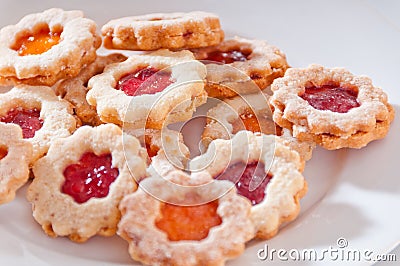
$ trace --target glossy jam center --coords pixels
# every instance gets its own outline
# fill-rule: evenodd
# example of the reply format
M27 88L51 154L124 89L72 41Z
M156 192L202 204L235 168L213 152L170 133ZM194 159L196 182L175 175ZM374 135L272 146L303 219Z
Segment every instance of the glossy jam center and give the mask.
M245 130L253 132L261 132L265 134L275 134L275 128L276 126L272 119L268 119L261 115L256 116L252 110L251 109L247 109L242 113L240 114L238 119L232 122L233 132L231 133L235 134L241 130Z
M246 110L245 112L239 115L239 119L235 120L233 124L233 132L235 133L241 130L247 130L253 132L261 132L261 129L260 124L255 114L250 110Z
M19 107L13 108L9 110L6 116L0 118L1 122L18 124L21 128L23 133L23 138L34 138L35 132L39 130L43 125L43 121L40 117L40 110L36 109L36 108L28 110L23 109Z
M246 61L248 56L251 53L245 53L241 51L237 50L225 51L225 52L217 50L211 52L207 54L207 57L203 60L206 60L218 62L225 64L229 64L238 61Z
M111 154L105 154L98 156L91 152L86 152L81 158L78 163L67 166L64 172L65 181L62 187L62 192L71 196L78 203L84 203L93 197L98 198L102 198L108 195L110 186L116 179L119 173L118 169L112 167L112 159Z
M1 147L0 145L0 160L4 158L6 155L7 157L8 151L6 147Z
M206 204L195 206L178 206L166 203L161 206L161 218L156 221L156 226L163 231L167 233L169 240L173 241L188 240L200 240L206 238L211 228L222 223L221 217L217 214L218 201L214 201Z
M305 92L301 97L305 100L312 106L316 109L321 110L329 110L333 112L342 113L347 113L350 109L361 106L360 105L357 100L357 95L358 93L352 90L343 88L339 86L331 85L323 85L319 87L314 86L310 87L306 87Z
M258 162L247 164L240 162L231 165L221 174L214 179L223 180L228 180L235 183L237 189L239 194L249 199L254 206L259 203L265 198L265 190L267 185L273 176L265 173L265 167L263 163Z
M136 72L128 74L122 77L118 82L116 89L121 90L128 96L137 96L147 94L154 94L162 91L175 81L171 78L171 74L164 71L159 71L151 66L146 68L137 70Z
M56 45L60 42L60 38L61 32L52 32L47 28L40 31L34 34L25 36L17 40L14 50L16 50L20 56L32 55L36 55L41 54L51 49L55 45Z

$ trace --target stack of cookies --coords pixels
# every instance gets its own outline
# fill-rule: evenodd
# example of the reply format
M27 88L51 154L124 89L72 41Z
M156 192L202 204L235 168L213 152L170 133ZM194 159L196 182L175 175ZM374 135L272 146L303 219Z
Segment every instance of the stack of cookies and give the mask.
M300 199L307 193L307 184L302 172L316 145L330 150L342 148L359 148L386 136L395 114L385 93L366 77L355 76L345 69L312 65L304 69L290 68L282 51L262 40L250 40L238 37L225 40L218 16L205 12L150 14L112 20L102 27L100 36L95 22L84 17L83 12L50 9L41 13L28 15L15 25L7 26L0 30L0 83L2 87L0 97L0 205L14 199L16 191L32 178L27 194L35 219L49 236L68 236L72 241L83 242L96 235L109 236L117 234L129 243L129 253L133 259L149 265L220 265L242 253L247 242L254 238L268 239L276 235L282 223L294 220L300 211ZM206 105L211 98L219 102L208 110L206 124L201 134L204 153L192 159L181 132L167 127L175 123L190 121L199 106ZM121 50L117 53L97 54L101 44L109 50Z

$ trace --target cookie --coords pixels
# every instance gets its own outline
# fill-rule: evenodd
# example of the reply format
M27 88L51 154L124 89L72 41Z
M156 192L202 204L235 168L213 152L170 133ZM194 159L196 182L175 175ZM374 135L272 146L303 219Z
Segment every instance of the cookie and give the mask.
M68 236L72 241L83 242L97 234L105 236L110 236L115 234L120 216L118 205L124 195L134 192L138 188L134 178L139 179L145 177L145 158L141 157L143 153L138 140L130 136L123 136L120 128L111 124L98 126L94 128L87 126L80 127L72 136L54 141L51 145L47 155L35 163L33 171L35 177L28 189L27 196L28 201L32 203L33 217L42 227L45 233L52 237L61 236Z
M10 25L0 29L0 81L2 85L6 85L22 83L32 85L44 85L51 86L61 79L76 76L84 66L94 61L96 57L96 51L101 44L101 39L96 32L97 26L93 21L83 17L82 11L65 11L61 9L52 8L41 13L32 14L28 15L23 18L15 25Z
M193 159L189 165L190 171L207 171L214 179L227 180L235 184L239 194L247 198L252 204L251 217L256 230L256 237L264 239L268 239L276 235L282 223L294 220L298 215L300 208L299 199L304 196L307 190L307 184L301 172L302 164L298 153L290 150L279 137L246 131L240 131L230 140L214 140L204 154Z
M126 61L107 67L103 73L90 79L88 87L87 100L90 105L95 106L100 119L104 122L121 125L126 122L133 128L147 128L160 129L165 125L190 119L197 107L206 102L207 98L203 80L206 74L204 65L195 60L191 52L187 51L172 52L167 50L160 50L155 52L142 55L131 55Z
M0 95L0 123L11 123L19 125L22 129L23 137L33 145L32 163L44 155L47 151L52 141L58 138L63 138L69 136L75 131L77 122L73 114L72 106L66 101L60 99L55 95L53 90L49 87L39 86L17 85L9 91Z
M12 124L6 124L0 123L0 205L11 201L15 198L15 194L18 189L26 183L29 177L29 167L32 155L32 145L22 137L22 131L19 126Z
M251 204L235 192L230 182L224 181L213 182L209 174L205 172L189 175L181 171L174 171L162 177L151 176L143 180L137 192L125 197L120 205L122 217L118 227L118 234L129 243L129 253L133 259L149 265L180 265L184 266L197 265L223 265L226 260L236 257L244 251L245 243L254 236L254 228L249 217Z
M207 78L206 91L210 97L222 98L226 98L244 94L255 93L265 89L272 83L275 78L282 77L289 66L286 60L285 54L276 47L262 40L253 40L236 37L234 39L226 40L216 46L192 50L197 60L203 60L207 65Z
M94 62L83 69L81 71L77 76L73 78L67 79L56 85L55 90L56 95L60 96L64 99L70 102L74 107L74 112L84 125L88 125L95 126L102 124L102 123L94 107L89 105L86 100L86 95L88 90L87 85L90 78L103 72L104 68L108 65L126 60L125 56L121 54L112 54L105 56L98 56Z
M123 132L138 138L142 146L146 148L147 153L150 163L152 158L156 156L162 151L171 163L180 169L185 168L187 162L190 157L190 152L188 148L185 144L183 139L183 135L179 132L174 130L169 129L165 127L160 130L154 129L130 129L126 126L123 126Z
M247 130L254 133L259 132L265 134L279 135L283 142L293 150L299 153L302 161L308 161L312 156L312 152L316 145L313 141L301 141L293 137L291 131L276 125L272 118L272 113L268 104L270 96L262 93L239 96L224 100L207 112L207 122L202 135L202 143L206 148L212 140L219 139L231 139L237 133L242 130Z
M204 47L218 44L224 39L224 33L220 26L219 17L213 14L205 12L195 11L197 12L179 13L163 13L151 14L140 16L126 17L112 20L102 27L102 33L104 37L104 46L109 49L145 50L170 49L184 49Z
M312 140L323 147L330 150L342 148L360 148L365 146L371 141L385 137L394 118L394 110L387 100L387 96L382 89L374 87L370 78L363 76L356 76L342 68L328 68L318 65L311 65L306 69L289 69L283 78L275 80L271 87L273 94L270 100L270 104L273 110L273 120L282 127L290 129L295 137L304 140Z

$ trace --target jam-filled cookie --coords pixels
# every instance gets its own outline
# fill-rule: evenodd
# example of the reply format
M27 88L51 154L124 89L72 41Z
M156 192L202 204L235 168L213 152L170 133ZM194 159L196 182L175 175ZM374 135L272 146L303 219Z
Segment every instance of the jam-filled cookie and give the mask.
M187 13L159 13L140 16L126 17L112 20L102 27L102 33L105 37L104 44L105 48L114 49L143 50L155 50L164 48L169 49L183 49L204 47L218 44L224 39L224 33L220 26L219 17L213 14L205 12L196 11Z
M225 41L216 46L193 50L197 60L204 60L207 64L207 79L206 90L210 97L223 98L232 97L238 94L245 94L254 93L264 89L271 84L275 78L282 77L288 67L285 54L276 47L261 40L252 40L236 37L236 38ZM257 86L252 85L253 81Z
M32 155L32 145L22 137L22 131L19 126L12 124L6 124L0 123L0 205L9 202L15 198L16 190L25 184L29 177L29 167Z
M126 60L125 56L121 54L112 54L105 56L98 56L94 62L88 66L81 70L78 76L65 80L56 86L55 90L56 94L60 96L64 99L70 102L74 107L74 111L77 117L81 120L83 124L88 125L96 126L102 124L101 120L97 114L95 107L88 104L86 100L86 95L88 90L87 85L90 78L103 72L104 68L108 65L113 63L117 63Z
M76 128L76 119L73 115L73 111L71 106L67 101L61 100L55 95L53 90L49 87L39 86L18 85L9 91L0 95L0 123L12 123L20 126L23 134L23 138L28 140L33 146L33 152L32 163L46 153L51 142L56 139L66 137L72 134Z
M40 13L32 14L28 15L23 18L15 25L6 26L0 30L0 82L4 84L11 83L22 83L32 85L46 85L51 86L61 79L74 76L78 74L82 67L94 61L96 57L96 50L101 46L101 39L96 32L97 27L94 21L84 18L82 11L66 11L59 9L53 8Z
M254 228L249 216L251 205L247 200L237 194L231 183L226 181L213 182L209 174L203 172L191 176L181 171L174 171L162 177L152 176L142 181L136 193L125 196L120 205L122 217L118 227L118 234L129 243L129 253L133 259L149 265L175 265L179 266L210 265L223 265L226 260L239 256L244 250L246 242L254 237Z
M103 73L94 77L89 80L89 91L87 95L87 102L95 107L102 121L121 125L127 123L134 128L151 128L160 129L167 124L190 119L197 106L203 104L207 99L203 80L206 74L205 66L199 62L195 60L191 52L187 51L171 52L167 50L160 50L152 53L141 55L132 55L126 61L108 66Z
M273 111L273 119L280 126L290 129L295 137L305 140L311 139L324 148L332 150L346 147L355 148L360 148L365 146L371 141L385 137L394 118L394 110L387 100L387 96L381 89L374 86L369 78L364 76L356 76L342 68L334 68L330 69L319 65L311 65L306 69L289 69L283 78L277 79L271 87L273 94L270 101Z
M301 141L293 137L289 129L282 128L275 124L272 118L272 114L268 102L270 96L260 93L233 97L233 98L224 100L207 112L207 122L202 135L202 143L207 147L212 140L219 139L231 139L237 133L242 130L247 130L253 132L259 132L265 134L270 134L280 136L285 144L289 146L293 150L297 151L304 162L308 160L312 157L312 152L316 145L313 141Z
M229 180L235 184L239 194L245 197L252 203L251 216L256 229L256 234L258 238L268 239L276 235L282 223L296 218L300 209L299 199L305 195L307 188L307 184L301 173L302 163L297 152L292 151L282 141L279 137L246 131L241 131L230 140L215 140L211 142L207 152L191 161L190 166L191 171L203 170L209 172L212 177L219 180Z
M188 160L190 156L190 152L188 148L184 143L183 136L180 132L169 129L165 127L160 130L156 129L136 129L132 130L127 127L123 127L123 132L138 138L142 146L146 148L147 153L149 161L163 151L165 155L171 163L180 169L185 168Z
M120 128L112 124L106 124L94 128L87 126L80 127L72 136L54 141L51 146L46 156L36 162L33 168L35 178L28 189L27 196L33 207L33 215L35 219L49 236L67 236L73 241L82 242L97 234L107 236L115 234L120 216L118 205L124 195L134 192L137 188L135 180L142 178L146 175L145 170L146 166L139 140L131 136L123 136Z

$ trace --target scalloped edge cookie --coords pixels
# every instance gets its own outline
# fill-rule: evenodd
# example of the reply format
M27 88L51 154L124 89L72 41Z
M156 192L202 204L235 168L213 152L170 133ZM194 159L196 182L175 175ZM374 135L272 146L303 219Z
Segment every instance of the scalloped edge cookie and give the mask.
M96 58L96 50L101 46L101 37L96 34L97 27L94 21L83 17L83 11L65 11L61 9L53 8L40 13L31 14L24 17L15 25L10 25L5 27L0 30L0 70L1 82L6 85L22 83L30 85L46 85L51 86L61 79L76 76L84 66L93 62ZM47 24L50 30L62 28L62 30L60 42L49 50L39 55L33 55L19 56L17 51L12 48L17 39L29 33L35 32L44 27Z
M282 127L290 129L294 136L302 140L313 140L318 144L327 149L337 149L346 147L353 148L360 148L365 146L371 141L385 137L390 125L394 118L394 110L387 100L387 96L382 89L374 87L370 78L363 76L356 76L352 74L344 68L326 68L319 65L313 64L304 69L294 68L288 70L283 78L275 80L271 87L273 94L270 99L270 104L273 110L273 118L276 123ZM304 93L306 85L311 84L317 85L322 85L331 82L335 82L344 87L350 86L358 89L357 101L361 106L350 109L347 113L339 113L328 110L318 110L313 107L305 100L298 96Z
M215 14L198 11L184 13L159 13L115 19L110 21L102 27L102 35L105 37L104 42L104 46L109 49L145 50L170 49L184 49L204 47L218 44L224 39L224 33L220 26L219 18Z
M228 64L216 64L211 61L207 61L207 76L206 91L210 97L222 98L229 98L237 95L255 93L266 88L272 84L273 80L284 75L285 71L289 68L285 54L275 46L271 45L265 41L259 40L253 40L237 37L224 41L216 46L192 50L197 60L203 60L207 58L208 53L215 51L220 51L224 52L234 50L244 51L248 55L246 61L238 61ZM253 86L253 82L258 86Z
M213 181L208 173L200 173L190 176L181 171L173 171L162 177L152 176L143 180L137 192L125 197L119 206L123 216L118 226L118 234L129 243L129 252L132 258L146 264L157 265L163 264L188 266L193 265L223 265L226 260L236 257L244 251L245 243L254 236L254 228L249 216L250 206L249 202L237 194L231 183L226 181ZM222 220L222 224L212 227L209 231L207 237L201 240L190 240L172 241L168 239L167 233L158 228L155 223L160 217L160 208L163 203L146 192L143 187L147 188L152 187L156 195L162 194L166 197L177 199L187 206L192 205L190 199L195 198L196 202L200 199L208 200L211 193L216 196L218 203L217 213ZM168 189L172 181L178 189ZM200 187L204 184L208 184L206 189ZM187 189L182 190L178 188L183 186Z
M168 50L160 50L155 52L142 55L131 55L126 61L116 64L111 65L105 69L103 73L94 77L89 80L89 91L86 98L89 104L96 107L97 112L103 122L119 124L129 123L131 128L150 128L159 129L168 124L183 121L190 119L196 108L206 102L207 98L207 94L204 90L204 84L203 80L206 74L205 66L199 62L195 60L191 52L187 51L172 52ZM125 75L133 72L138 69L150 66L162 70L166 68L171 71L171 76L176 81L162 91L154 94L145 94L137 96L128 96L123 91L115 89L118 81Z
M60 96L61 98L70 102L74 107L74 112L79 119L86 125L97 126L103 123L102 122L97 114L95 107L89 105L86 99L86 95L88 90L87 86L89 79L103 72L105 67L111 64L125 61L127 57L121 54L114 53L116 54L110 54L106 56L98 56L95 61L83 69L81 71L76 77L62 81L54 88L56 95Z
M27 139L33 146L32 164L34 162L46 153L50 145L55 139L69 136L75 131L77 122L73 114L71 105L67 102L58 98L50 87L40 86L17 85L9 91L3 94L0 94L0 117L7 114L8 111L13 108L20 107L30 109L36 108L40 110L40 117L43 121L42 127L35 134L33 138Z
M68 236L72 241L83 242L97 234L105 236L110 236L115 234L120 216L118 205L123 196L133 192L137 189L136 178L140 178L146 175L145 168L146 168L145 159L141 156L143 152L138 140L131 136L124 136L120 128L111 124L94 127L82 126L70 137L56 140L52 143L46 156L36 162L33 168L35 178L28 189L27 198L32 205L34 219L42 226L45 233L52 237L61 236ZM91 198L86 202L79 204L69 195L61 192L61 187L65 179L63 172L66 167L78 161L83 154L89 150L96 154L111 153L113 166L119 168L119 174L117 178L110 186L110 190L107 196L103 198Z
M307 193L307 185L306 181L301 173L302 169L302 163L297 152L290 150L279 137L271 135L257 134L246 131L240 131L230 140L214 140L204 154L195 158L190 162L189 167L192 171L207 171L213 177L220 175L230 165L237 162L242 162L246 164L254 162L262 162L265 166L265 173L271 173L272 177L265 189L265 198L258 204L253 206L251 210L251 215L253 223L256 229L256 237L264 239L269 239L276 235L282 222L292 221L297 217L300 210L300 205L299 200Z
M230 139L236 134L235 130L245 130L243 123L240 120L240 115L247 110L250 110L255 115L259 122L261 129L261 133L269 135L269 134L278 136L293 150L299 153L300 157L304 162L312 158L312 152L316 145L314 141L302 141L293 137L290 130L278 126L272 119L272 113L268 104L270 96L265 94L260 93L258 94L250 94L226 99L214 107L209 109L207 113L207 122L202 135L202 144L207 147L212 140L219 139Z
M15 198L15 194L18 189L26 183L29 177L29 167L32 155L32 145L22 137L22 129L17 125L0 123L0 149L5 149L7 153L4 157L0 158L0 205L11 201Z
M190 153L189 149L185 144L183 139L183 135L179 132L174 130L169 129L165 127L160 130L158 129L129 129L125 124L123 128L124 133L126 133L135 137L138 138L142 146L146 148L148 157L149 165L152 159L161 153L163 153L168 160L175 166L180 169L184 169L190 157Z

